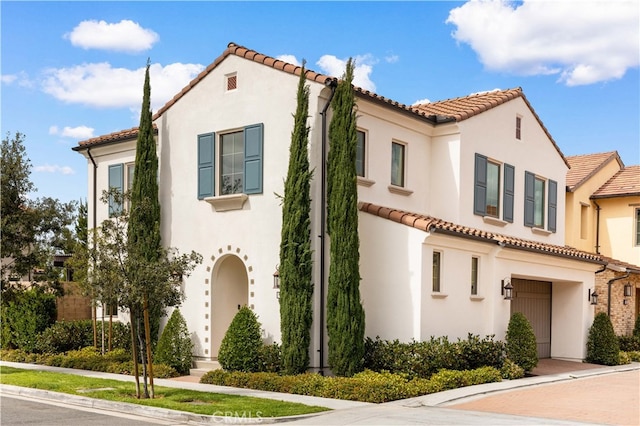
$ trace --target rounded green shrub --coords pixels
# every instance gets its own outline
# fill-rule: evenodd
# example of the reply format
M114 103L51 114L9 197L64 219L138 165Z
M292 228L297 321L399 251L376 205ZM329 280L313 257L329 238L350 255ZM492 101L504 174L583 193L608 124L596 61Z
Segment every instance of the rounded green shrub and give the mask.
M632 332L632 336L637 337L639 340L640 338L640 314L639 314L636 319L633 331Z
M589 330L587 345L587 356L586 361L590 363L612 366L619 364L619 343L614 331L611 321L607 314L601 312L596 315L593 323Z
M519 312L515 312L511 317L507 328L506 339L507 357L521 367L525 372L529 372L535 368L538 362L536 338L532 327L525 315Z
M252 372L260 370L260 357L263 344L261 336L261 326L256 316L252 310L244 305L237 313L231 323L221 343L218 355L218 360L223 369L230 371L237 371Z
M518 365L514 362L507 358L504 363L500 370L501 375L503 379L509 380L518 379L524 377L525 373L523 368Z
M186 322L179 309L175 309L165 327L156 347L155 361L173 367L179 374L188 375L192 366L192 354L193 344L190 338Z

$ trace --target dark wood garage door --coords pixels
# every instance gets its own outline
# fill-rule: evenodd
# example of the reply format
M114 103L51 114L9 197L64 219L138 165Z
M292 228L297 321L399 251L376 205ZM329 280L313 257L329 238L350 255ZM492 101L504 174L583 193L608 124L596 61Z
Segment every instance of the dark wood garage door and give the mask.
M524 314L531 324L536 337L539 358L550 358L551 354L551 282L516 279L512 280L514 298L511 302L511 313L520 312Z

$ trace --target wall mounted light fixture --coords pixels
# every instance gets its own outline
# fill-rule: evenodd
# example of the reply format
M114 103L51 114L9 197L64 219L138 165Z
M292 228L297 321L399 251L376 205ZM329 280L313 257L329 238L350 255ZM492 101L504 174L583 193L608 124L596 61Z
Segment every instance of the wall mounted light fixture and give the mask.
M280 287L280 283L279 264L278 266L277 264L276 269L273 275L273 289L279 289Z
M588 300L589 300L591 305L597 305L598 298L598 294L596 293L595 288L592 293L590 288L588 291Z
M502 296L503 294L505 300L512 300L513 298L513 287L509 278L506 278L501 281L502 292Z
M632 288L631 284L628 283L624 285L624 297L631 297L632 295Z

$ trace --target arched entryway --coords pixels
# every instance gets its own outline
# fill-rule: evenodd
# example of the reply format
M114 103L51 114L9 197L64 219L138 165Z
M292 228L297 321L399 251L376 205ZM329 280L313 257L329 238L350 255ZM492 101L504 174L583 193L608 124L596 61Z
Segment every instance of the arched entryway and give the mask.
M212 276L211 309L211 355L213 359L217 359L219 349L223 338L231 322L239 309L248 303L248 277L245 265L241 259L234 255L228 255L219 259L214 268Z

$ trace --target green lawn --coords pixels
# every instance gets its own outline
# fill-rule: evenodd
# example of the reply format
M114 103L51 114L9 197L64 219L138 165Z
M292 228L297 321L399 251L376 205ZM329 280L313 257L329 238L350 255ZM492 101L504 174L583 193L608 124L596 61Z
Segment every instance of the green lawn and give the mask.
M224 415L230 413L247 418L272 417L278 417L315 413L328 410L327 408L267 399L188 390L155 386L155 399L135 399L135 383L42 371L25 370L0 365L0 383L4 384L52 391L106 400L124 402L207 415Z

